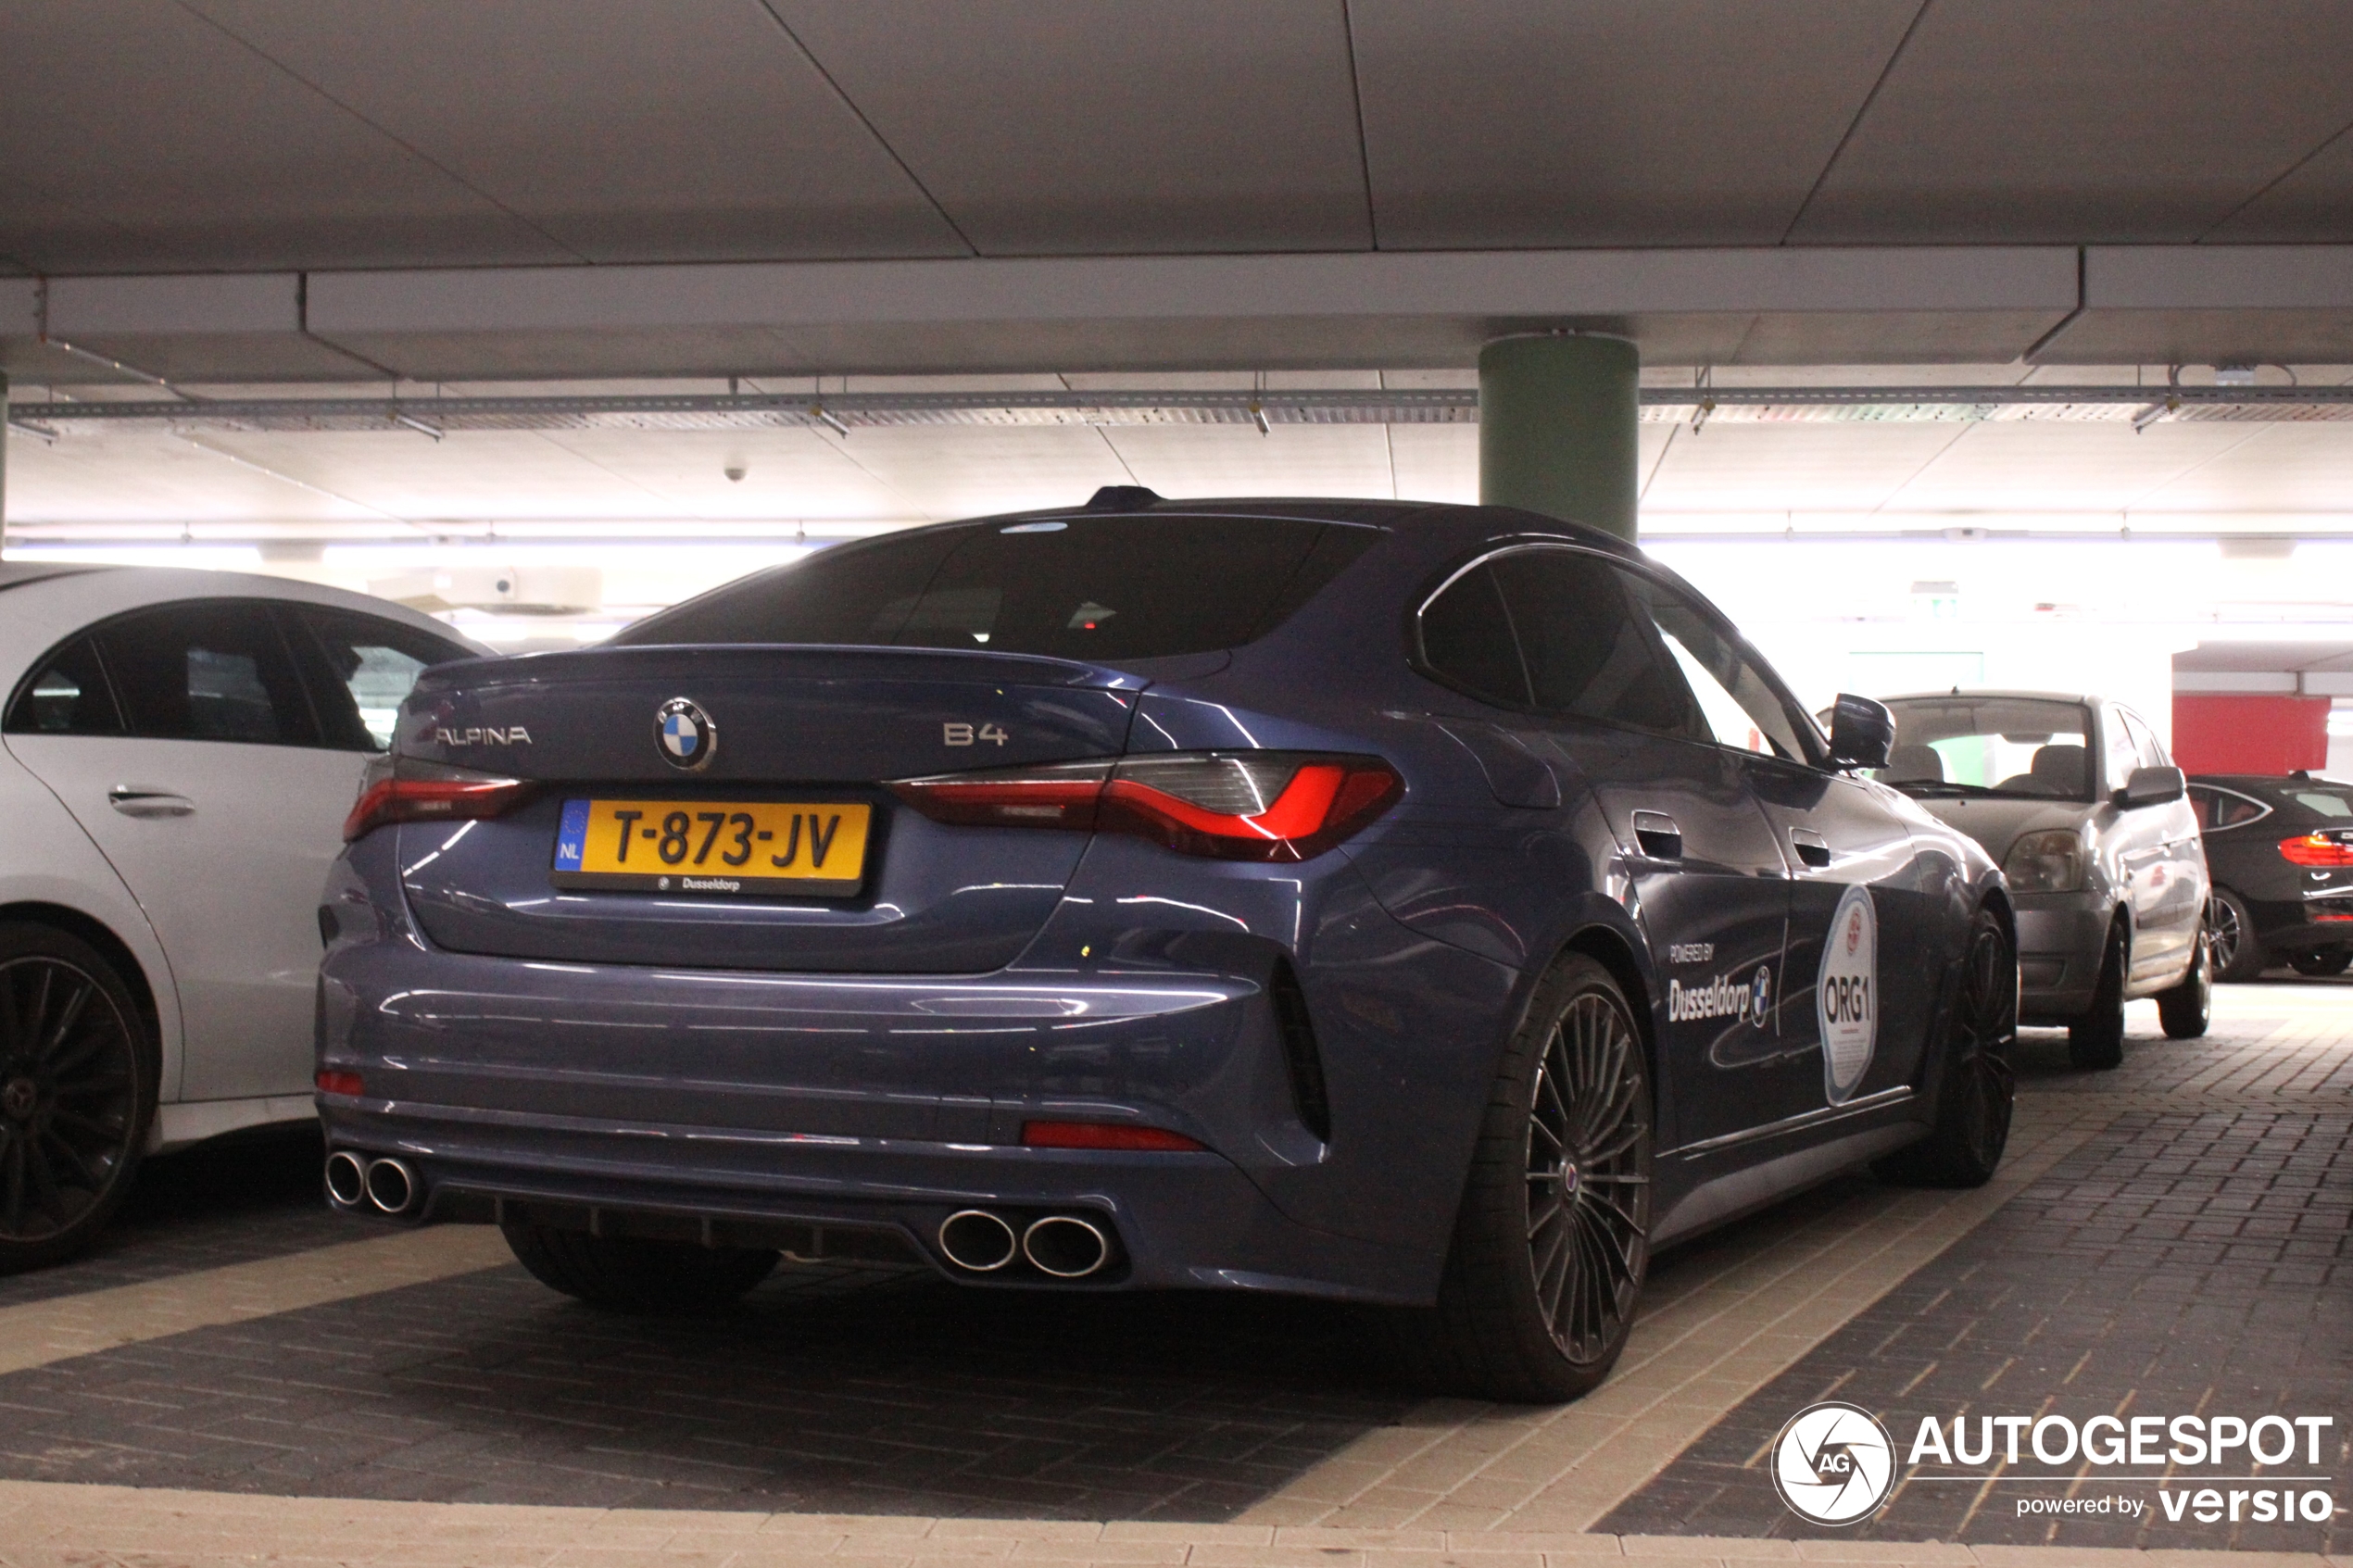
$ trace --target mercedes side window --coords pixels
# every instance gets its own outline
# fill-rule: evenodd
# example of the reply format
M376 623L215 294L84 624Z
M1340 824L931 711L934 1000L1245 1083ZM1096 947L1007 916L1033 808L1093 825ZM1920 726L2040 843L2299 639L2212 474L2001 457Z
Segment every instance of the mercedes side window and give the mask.
M1421 659L1428 671L1466 692L1499 706L1523 709L1531 705L1527 676L1502 596L1488 564L1483 562L1456 577L1425 606L1416 619Z
M7 733L118 736L123 733L121 719L90 637L77 637L50 654L19 689L0 728Z
M390 747L397 711L422 671L431 665L474 657L466 647L420 630L367 614L319 606L287 606L287 609L324 666L323 677L313 682L326 746L343 749L383 751Z
M1800 737L1799 721L1742 648L1694 605L1642 574L1623 572L1631 597L1643 607L1692 693L1710 740L1729 747L1805 764L1813 755Z
M316 744L316 726L276 623L261 601L215 601L173 604L121 617L95 633L104 667L113 679L130 733L145 738L300 745Z
M1691 695L1629 599L1616 572L1604 558L1581 551L1541 547L1507 552L1491 563L1527 669L1535 708L1542 712L1617 723L1665 734L1698 737L1704 731Z

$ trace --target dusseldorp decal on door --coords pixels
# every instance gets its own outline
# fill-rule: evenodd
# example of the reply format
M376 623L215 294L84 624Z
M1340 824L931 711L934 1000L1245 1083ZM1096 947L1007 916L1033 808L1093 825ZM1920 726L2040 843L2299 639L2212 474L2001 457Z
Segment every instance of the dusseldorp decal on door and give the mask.
M1826 1099L1832 1105L1846 1102L1862 1082L1874 1054L1877 1014L1876 920L1874 902L1867 886L1850 886L1837 907L1828 933L1817 988L1818 1022L1822 1045Z

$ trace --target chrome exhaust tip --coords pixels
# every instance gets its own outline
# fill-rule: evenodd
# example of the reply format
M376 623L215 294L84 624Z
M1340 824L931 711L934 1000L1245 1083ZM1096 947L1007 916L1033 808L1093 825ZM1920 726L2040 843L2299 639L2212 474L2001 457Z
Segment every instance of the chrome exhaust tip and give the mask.
M1031 1263L1043 1273L1058 1278L1072 1279L1088 1276L1103 1267L1110 1258L1110 1241L1101 1229L1087 1220L1068 1215L1051 1215L1034 1222L1023 1235L1022 1250Z
M358 1208L367 1199L367 1178L365 1165L359 1157L350 1151L339 1149L330 1153L325 1161L324 1178L326 1190L331 1202L337 1208L346 1210Z
M387 1214L400 1214L409 1210L417 1196L417 1185L412 1172L402 1160L384 1157L371 1161L365 1170L365 1190L368 1200L378 1210Z
M1006 1267L1021 1253L1014 1229L1000 1216L984 1210L967 1210L952 1214L938 1226L937 1240L942 1253L958 1267L973 1273L990 1273Z

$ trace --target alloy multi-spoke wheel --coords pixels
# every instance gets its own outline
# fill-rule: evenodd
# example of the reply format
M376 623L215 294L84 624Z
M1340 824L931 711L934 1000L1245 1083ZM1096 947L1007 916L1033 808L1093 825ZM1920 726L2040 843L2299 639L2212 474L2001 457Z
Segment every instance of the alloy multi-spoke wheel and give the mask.
M1473 1157L1435 1307L1398 1316L1400 1351L1421 1381L1453 1393L1516 1401L1558 1401L1583 1394L1602 1382L1625 1345L1647 1268L1652 1197L1653 1105L1643 1041L1623 991L1608 972L1592 959L1572 955L1560 960L1536 986L1522 1023L1504 1050Z
M52 1261L86 1244L123 1196L145 1135L152 1098L144 1029L123 985L101 957L72 937L36 927L0 927L0 1272Z
M1873 1168L1883 1179L1916 1185L1965 1187L1981 1185L1992 1178L2006 1149L2015 1100L2015 1077L2008 1059L2017 1033L2019 980L2015 951L2006 927L1991 910L1981 911L1970 927L1953 1001L1941 1065L1934 1120L1929 1137L1879 1161Z
M1590 991L1576 997L1554 1025L1537 1071L1526 1136L1527 1239L1539 1307L1561 1354L1580 1366L1615 1356L1644 1274L1650 1203L1648 1106L1640 1072L1640 1044L1616 998Z

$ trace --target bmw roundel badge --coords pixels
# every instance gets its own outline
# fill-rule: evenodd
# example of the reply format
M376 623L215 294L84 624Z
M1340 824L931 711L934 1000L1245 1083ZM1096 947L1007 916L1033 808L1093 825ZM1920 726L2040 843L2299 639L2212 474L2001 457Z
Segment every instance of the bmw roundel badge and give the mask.
M655 738L659 752L666 762L680 771L696 771L708 766L716 751L717 727L695 702L679 696L663 703L657 711Z

